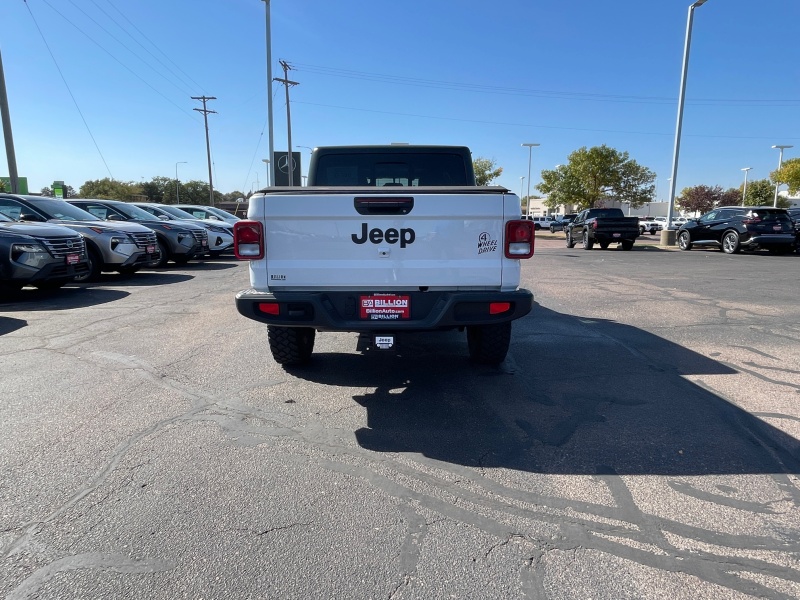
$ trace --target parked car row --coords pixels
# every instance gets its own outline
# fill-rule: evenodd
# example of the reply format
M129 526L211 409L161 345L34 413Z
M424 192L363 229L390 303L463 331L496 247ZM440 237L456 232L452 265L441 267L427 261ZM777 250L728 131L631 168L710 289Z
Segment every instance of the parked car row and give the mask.
M205 219L172 206L152 203L132 203L101 199L74 199L64 200L40 196L0 193L0 291L15 291L27 285L45 289L58 288L71 281L84 282L97 280L104 271L131 275L143 267L161 268L171 261L179 264L208 255L218 256L233 249L233 225L221 214Z
M677 217L671 222L678 228L676 238L678 247L682 250L689 250L695 247L715 247L730 255L743 250L766 250L773 254L786 254L794 251L800 254L800 208L785 209L768 206L755 207L721 206L693 219ZM593 246L591 233L597 231L584 227L581 232L573 231L576 221L575 217L561 225L551 224L551 233L563 228L566 233L567 247L572 247L583 240L584 247L589 248ZM639 217L639 234L660 232L667 221L666 217ZM596 212L601 209L590 209Z
M770 207L719 207L695 219L690 220L680 227L677 234L677 245L682 250L687 251L695 247L716 247L729 254L734 254L743 249L753 250L764 249L775 254L786 254L799 248L798 221L798 214L793 221L791 213L786 209Z

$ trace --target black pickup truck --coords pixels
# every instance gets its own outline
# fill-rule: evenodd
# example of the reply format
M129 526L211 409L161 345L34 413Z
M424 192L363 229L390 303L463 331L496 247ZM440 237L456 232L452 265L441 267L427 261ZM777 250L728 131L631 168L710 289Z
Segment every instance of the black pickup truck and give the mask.
M568 248L573 248L580 240L584 249L591 250L595 243L599 244L602 249L606 249L612 243L619 243L623 250L631 250L635 240L640 234L639 222L638 217L626 217L620 208L592 208L581 211L572 222L566 226L566 244Z

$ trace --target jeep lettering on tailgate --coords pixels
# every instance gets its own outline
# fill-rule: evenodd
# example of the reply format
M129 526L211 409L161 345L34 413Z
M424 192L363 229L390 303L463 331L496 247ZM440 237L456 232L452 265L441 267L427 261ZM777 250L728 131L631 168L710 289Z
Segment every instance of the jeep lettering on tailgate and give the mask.
M369 240L372 244L378 244L384 242L390 244L400 243L400 247L403 248L413 243L415 239L415 231L410 228L403 228L399 230L392 228L387 229L385 232L378 228L374 228L368 231L368 223L362 223L360 237L357 233L351 235L353 242L360 245Z

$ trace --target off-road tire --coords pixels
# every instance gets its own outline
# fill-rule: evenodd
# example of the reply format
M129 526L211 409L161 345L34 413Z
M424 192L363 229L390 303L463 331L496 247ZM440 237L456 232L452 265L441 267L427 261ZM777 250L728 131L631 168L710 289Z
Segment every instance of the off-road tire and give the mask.
M72 280L77 283L95 282L99 280L102 270L102 260L98 252L87 243L86 247L88 262L88 269L86 273L81 275L76 275Z
M298 365L308 362L313 351L316 331L312 328L298 327L287 327L268 325L267 329L269 346L274 359L277 363L285 366Z
M474 363L489 365L498 365L505 359L510 346L511 332L511 322L497 324L467 326L467 339L470 358Z
M685 251L691 250L693 245L691 241L690 234L686 231L682 231L678 237L677 244L680 250Z
M728 231L723 235L722 240L722 244L721 248L723 252L727 254L731 254L738 253L740 250L739 234L735 231Z
M592 249L594 245L594 241L589 238L589 236L588 231L584 231L583 234L583 248L586 250L590 250Z
M632 240L622 240L620 243L623 251L631 251L634 245L634 241Z

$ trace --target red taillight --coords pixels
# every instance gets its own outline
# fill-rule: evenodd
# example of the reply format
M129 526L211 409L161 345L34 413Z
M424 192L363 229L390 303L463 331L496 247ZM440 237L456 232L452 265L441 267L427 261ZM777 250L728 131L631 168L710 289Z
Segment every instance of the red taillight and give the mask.
M258 303L258 309L262 312L266 314L275 315L275 316L279 315L279 304L276 302L267 303Z
M244 260L256 260L264 257L264 250L263 229L260 222L244 220L234 223L234 252L237 259Z
M511 309L511 302L492 302L489 306L489 312L491 315L500 314L507 312Z
M750 217L752 218L747 218L742 220L742 224L749 225L756 224L761 222L761 219L757 217Z
M505 257L515 259L529 258L534 254L535 234L535 226L533 221L521 220L511 220L506 222L505 239Z

